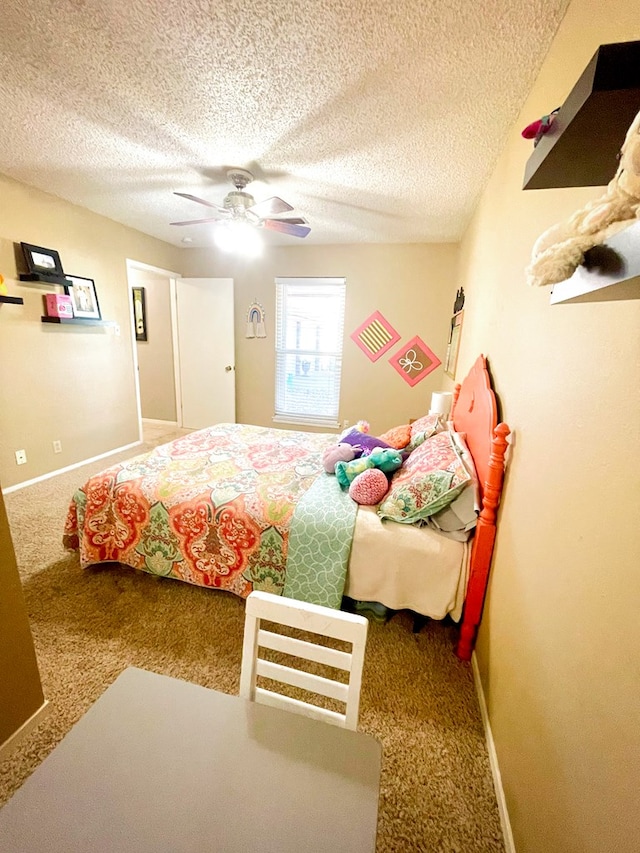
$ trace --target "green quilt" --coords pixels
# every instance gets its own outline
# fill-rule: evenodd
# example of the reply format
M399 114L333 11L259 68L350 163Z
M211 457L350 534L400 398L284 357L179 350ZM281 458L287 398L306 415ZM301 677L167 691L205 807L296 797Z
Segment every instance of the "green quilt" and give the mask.
M335 477L322 473L304 494L296 506L290 528L284 590L282 595L295 599L339 609L343 594L357 511L357 505L349 496L348 492L341 489Z

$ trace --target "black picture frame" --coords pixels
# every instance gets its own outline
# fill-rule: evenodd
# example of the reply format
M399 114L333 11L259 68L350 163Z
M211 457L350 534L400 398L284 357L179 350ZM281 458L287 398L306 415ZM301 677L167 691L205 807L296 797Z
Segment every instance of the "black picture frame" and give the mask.
M24 242L20 242L23 251L29 274L41 274L60 277L65 277L60 257L57 251Z
M64 285L64 290L71 298L73 306L74 317L93 319L101 319L101 314L94 280L86 277L70 275L64 276L69 283Z
M137 286L132 286L133 315L136 341L141 341L146 342L148 339L147 330L146 307L146 296L145 287Z

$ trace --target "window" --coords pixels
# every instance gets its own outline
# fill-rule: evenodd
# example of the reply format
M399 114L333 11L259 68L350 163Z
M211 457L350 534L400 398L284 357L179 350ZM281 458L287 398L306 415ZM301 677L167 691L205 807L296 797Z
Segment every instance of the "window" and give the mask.
M276 396L274 421L335 427L340 426L338 422L346 282L344 278L276 278Z

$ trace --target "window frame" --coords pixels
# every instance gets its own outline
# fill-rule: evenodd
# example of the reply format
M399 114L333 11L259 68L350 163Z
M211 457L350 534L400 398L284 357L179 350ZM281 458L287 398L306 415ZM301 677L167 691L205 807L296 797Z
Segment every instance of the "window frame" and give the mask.
M278 276L274 279L276 285L275 356L274 423L293 424L337 429L341 426L339 421L344 340L344 318L346 303L346 277L309 276L305 277ZM286 375L282 375L278 364L289 355L298 356L308 355L312 358L318 357L318 351L289 348L282 344L285 338L286 313L283 316L283 307L286 312L286 290L287 286L298 287L302 285L324 286L339 289L342 300L342 315L339 319L339 350L321 352L322 357L334 358L336 366L335 397L332 401L332 411L327 417L317 413L310 415L278 408L279 391L286 380Z

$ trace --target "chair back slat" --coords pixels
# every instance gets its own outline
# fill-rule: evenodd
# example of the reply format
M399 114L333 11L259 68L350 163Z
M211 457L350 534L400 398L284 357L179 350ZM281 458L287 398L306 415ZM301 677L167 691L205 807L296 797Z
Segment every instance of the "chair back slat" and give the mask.
M366 618L336 610L268 593L254 592L246 600L247 613L258 616L262 619L328 637L353 642L360 637L360 619ZM261 597L252 600L252 596ZM267 601L266 596L271 597ZM336 619L336 613L340 618Z
M258 647L267 648L304 659L309 660L347 671L351 670L352 662L352 654L338 650L284 635L271 632L260 629L258 633Z
M258 658L256 668L256 675L295 687L346 703L348 698L349 685L311 673Z
M274 707L291 712L298 713L311 718L343 727L345 727L345 715L286 696L261 688L256 688L256 701Z

